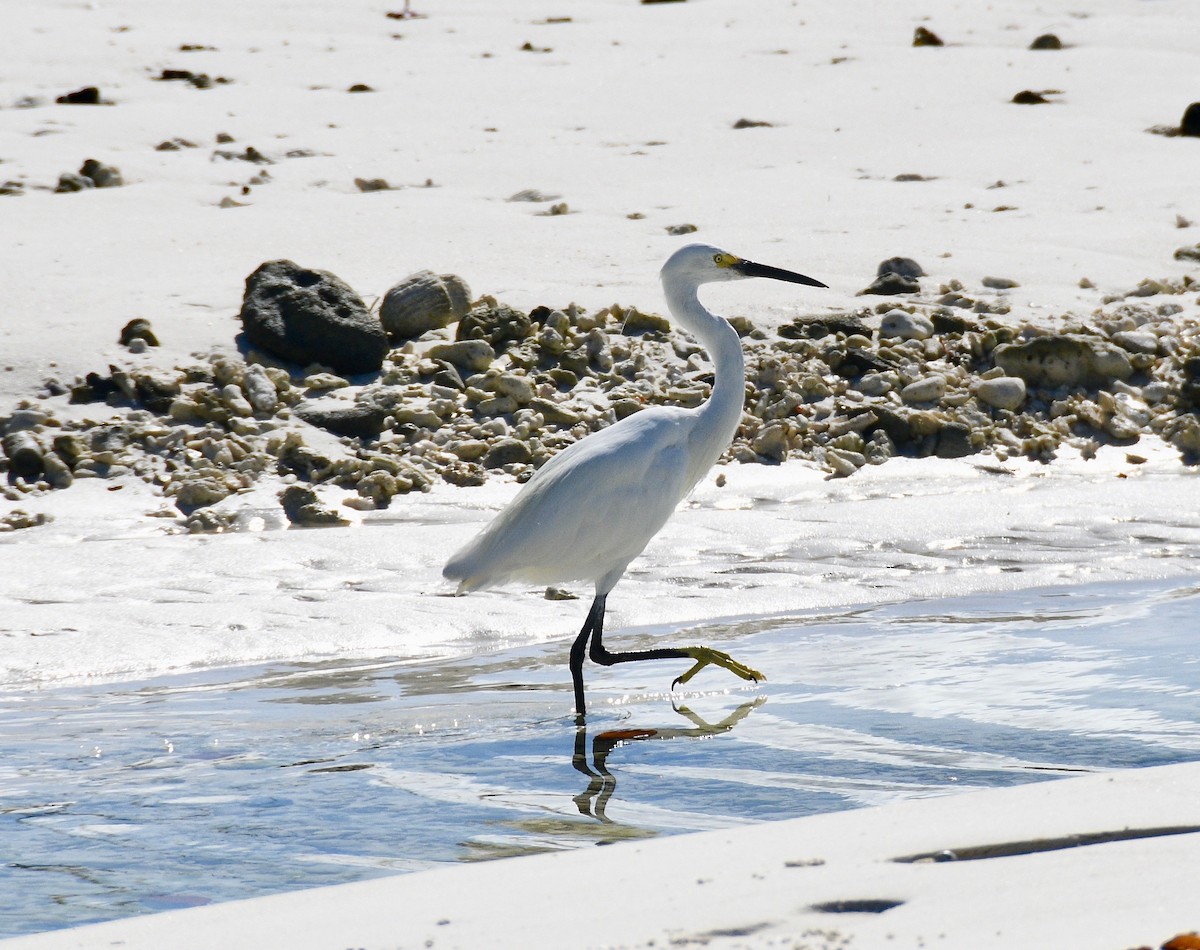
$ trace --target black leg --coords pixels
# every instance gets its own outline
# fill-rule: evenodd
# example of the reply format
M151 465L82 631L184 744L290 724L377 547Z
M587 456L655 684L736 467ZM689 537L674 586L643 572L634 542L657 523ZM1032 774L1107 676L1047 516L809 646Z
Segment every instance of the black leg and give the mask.
M582 667L589 639L594 632L602 630L606 596L598 593L592 604L584 624L572 646L570 653L570 667L574 687L576 716L581 720L586 713L582 671Z

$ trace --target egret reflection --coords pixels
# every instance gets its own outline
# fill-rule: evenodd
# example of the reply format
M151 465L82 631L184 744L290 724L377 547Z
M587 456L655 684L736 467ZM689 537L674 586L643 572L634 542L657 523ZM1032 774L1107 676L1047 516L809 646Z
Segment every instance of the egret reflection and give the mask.
M605 823L614 823L606 814L607 805L616 790L617 778L607 767L608 756L616 749L633 742L652 740L691 739L710 737L730 731L755 709L766 701L766 697L761 696L742 704L718 722L709 722L686 706L673 706L675 712L692 723L692 727L674 728L626 728L605 730L591 737L590 748L588 730L585 724L578 725L575 732L572 766L589 779L587 787L573 798L580 814Z

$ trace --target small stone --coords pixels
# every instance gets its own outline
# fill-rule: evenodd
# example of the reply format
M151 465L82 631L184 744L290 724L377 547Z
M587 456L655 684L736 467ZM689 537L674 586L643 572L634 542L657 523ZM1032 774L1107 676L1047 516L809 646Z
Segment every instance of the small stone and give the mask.
M123 345L129 346L135 340L141 340L147 345L156 347L160 345L158 340L152 329L149 321L143 318L133 318L120 331L119 342Z
M1058 36L1052 33L1048 33L1040 35L1033 40L1029 48L1031 50L1061 50L1063 46L1062 42Z
M482 339L470 339L438 344L430 348L426 355L433 360L440 360L449 363L461 371L476 373L485 371L495 361L496 353L491 344Z
M895 295L916 293L920 292L920 285L918 279L891 272L879 276L866 288L859 292L859 295Z
M1039 92L1028 90L1023 90L1013 96L1011 102L1014 104L1046 104L1051 101Z
M88 86L73 91L56 98L56 103L61 104L88 105L97 105L103 102L99 88L94 86Z
M523 341L532 334L532 321L528 314L484 296L480 302L461 317L456 333L456 340L484 340L499 351L506 343Z
M348 522L331 509L322 504L313 489L299 485L290 485L279 494L279 500L290 523L300 526L309 527L346 525Z
M123 185L123 179L118 169L89 158L85 160L79 171L80 175L92 181L96 188L117 187Z
M678 236L696 232L699 229L693 224L682 224L666 226L665 229L669 235Z
M1175 250L1173 256L1174 260L1194 262L1200 263L1200 244L1188 247L1181 247Z
M1158 354L1158 338L1154 333L1146 330L1126 330L1113 333L1111 337L1112 341L1130 353L1136 353L1152 355Z
M973 392L979 400L996 409L1015 411L1021 408L1026 398L1026 386L1023 378L1011 376L1001 376L997 378L981 380Z
M482 460L483 467L490 469L502 467L511 464L524 464L529 462L532 456L529 446L523 441L511 437L500 439L489 448Z
M786 460L788 451L788 428L783 422L776 422L763 428L754 438L751 446L757 454L773 462L781 462Z
M919 263L910 258L897 256L883 260L877 267L877 276L882 276L891 273L915 280L927 275Z
M939 399L945 394L946 378L939 374L932 374L921 378L903 387L900 393L902 400L906 403L912 403L931 402Z
M983 286L991 289L1002 290L1014 289L1020 286L1018 282L1008 278L1003 278L986 276L980 281Z
M34 479L41 475L44 469L44 456L40 445L31 433L22 429L5 435L0 443L8 462L8 469L12 474L25 479Z
M899 309L893 309L884 314L881 320L879 333L881 338L893 338L905 340L924 340L933 335L934 329L933 321L921 313L912 313Z
M582 421L580 414L560 404L547 399L534 397L529 403L529 408L541 414L546 424L562 427L570 427Z
M944 46L944 42L937 34L922 26L917 26L914 31L912 45L915 47L939 47Z
M388 408L364 402L358 402L351 404L323 405L318 401L311 403L302 403L295 407L296 416L305 422L339 435L361 438L374 438L387 427Z

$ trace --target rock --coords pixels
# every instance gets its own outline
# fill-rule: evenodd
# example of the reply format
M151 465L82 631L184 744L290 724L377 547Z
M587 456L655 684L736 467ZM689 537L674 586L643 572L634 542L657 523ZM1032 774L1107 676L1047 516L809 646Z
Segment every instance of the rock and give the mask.
M921 378L903 387L900 393L901 399L906 403L932 402L939 399L945 394L946 382L944 377L938 374L932 374Z
M788 451L788 429L785 423L775 422L761 429L755 436L751 444L752 449L760 456L774 462L781 462L786 460Z
M136 400L151 411L160 414L168 414L173 401L181 394L181 385L176 377L162 373L148 372L136 372L133 377Z
M497 468L512 464L524 464L530 461L532 454L527 444L520 440L510 437L500 439L489 448L482 458L482 463L485 468Z
M582 417L576 412L562 405L543 398L536 397L529 401L529 408L542 415L545 424L566 427L572 426L581 421Z
M73 91L56 98L56 104L62 104L95 105L103 103L99 88L94 86L88 86Z
M896 368L891 364L868 350L856 347L847 347L838 357L831 354L829 364L831 369L843 378L852 379L869 372L880 373L885 373Z
M298 485L290 485L279 494L279 500L290 523L306 527L323 526L337 526L349 524L346 520L320 502L315 492L310 488Z
M332 273L302 268L289 260L275 260L263 264L247 278L241 316L246 338L250 343L282 359L302 365L320 363L346 375L379 371L388 350L387 337L379 321L366 307L352 289Z
M74 173L62 173L55 188L55 193L70 193L90 189L95 187L94 183L90 178Z
M986 276L981 279L981 285L989 289L1004 290L1013 289L1020 286L1017 281L1007 278L1003 278Z
M1111 337L1112 341L1128 352L1152 355L1158 354L1158 338L1154 333L1147 330L1127 330L1114 332Z
M240 385L255 413L268 414L273 412L278 402L278 389L263 366L257 363L247 366Z
M924 340L933 335L934 329L933 322L923 314L917 313L912 313L899 309L893 309L884 314L881 320L879 334L881 338L896 338L904 340Z
M943 41L939 36L923 26L917 26L914 31L912 45L915 47L940 47L944 45Z
M147 345L156 347L160 345L156 336L152 330L150 322L143 318L133 318L121 329L119 341L122 345L129 346L133 340L142 340Z
M877 276L882 276L891 273L914 280L927 275L920 264L910 258L898 256L886 259L877 266Z
M965 318L945 309L939 309L932 314L931 320L935 333L940 335L947 334L962 334L977 329L977 325Z
M1054 34L1049 33L1040 35L1033 40L1029 48L1031 50L1061 50L1063 47L1062 41Z
M870 331L861 319L851 314L830 314L819 316L798 316L789 323L779 327L778 334L783 339L819 339L839 333L849 336L857 334L868 336Z
M1013 96L1011 102L1014 104L1045 104L1051 101L1039 92L1028 90L1023 90Z
M879 276L866 288L860 291L858 295L894 295L916 293L920 291L919 281L915 278L906 276L892 272L888 272Z
M116 167L104 164L94 159L89 158L85 160L80 169L79 174L91 180L97 188L117 187L124 184L122 176Z
M527 338L532 332L532 321L527 314L485 296L478 305L472 308L460 319L456 334L456 341L485 341L498 351L509 341L519 342Z
M1192 357L1185 360L1181 368L1183 379L1180 387L1179 400L1181 408L1195 410L1200 409L1200 357Z
M1047 388L1102 385L1113 379L1127 380L1134 370L1125 352L1112 344L1083 336L1066 334L1038 337L1022 344L1000 344L993 352L994 361L1007 375L1020 377L1028 384Z
M1173 257L1175 260L1195 262L1200 263L1200 244L1189 247L1181 247L1175 250Z
M634 308L629 308L616 314L622 321L621 333L627 336L639 335L646 333L660 333L665 334L670 332L670 324L668 319L658 314L646 313ZM619 308L611 308L615 311Z
M387 427L388 408L361 402L350 404L322 405L320 401L310 403L302 403L295 407L295 414L303 421L338 435L360 438L374 438Z
M1002 376L996 378L981 380L975 388L974 394L980 401L993 408L1012 411L1022 408L1026 398L1026 385L1022 378L1014 376Z
M464 370L471 374L485 371L496 358L496 353L490 343L481 339L469 339L448 343L438 344L430 348L426 355L432 360L443 361L452 365L461 372Z
M1180 124L1178 134L1182 136L1200 137L1200 102L1192 102L1186 109Z
M944 425L938 433L935 452L938 458L960 458L972 454L976 451L971 439L971 429L964 423L952 422Z
M427 270L422 270L407 277L386 292L380 308L380 319L385 331L393 340L405 340L417 337L429 330L444 327L466 315L470 308L470 290L464 280L452 274L437 275Z
M42 449L32 434L24 429L6 434L0 442L7 460L7 466L10 474L27 479L36 479L44 472L44 457Z

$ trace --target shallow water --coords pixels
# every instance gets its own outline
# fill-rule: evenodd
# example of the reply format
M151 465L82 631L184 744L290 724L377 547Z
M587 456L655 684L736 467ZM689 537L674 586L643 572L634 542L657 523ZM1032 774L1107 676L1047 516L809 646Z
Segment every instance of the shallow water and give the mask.
M460 862L796 816L972 788L1010 785L1090 770L1154 765L1200 758L1200 653L1196 641L1200 585L1176 581L1044 590L806 614L790 622L753 620L608 638L609 648L635 648L655 642L710 642L769 674L769 683L744 686L721 671L706 671L672 699L665 686L678 671L666 662L587 670L591 715L585 732L572 722L565 642L429 663L341 662L221 670L145 681L0 694L0 936Z

